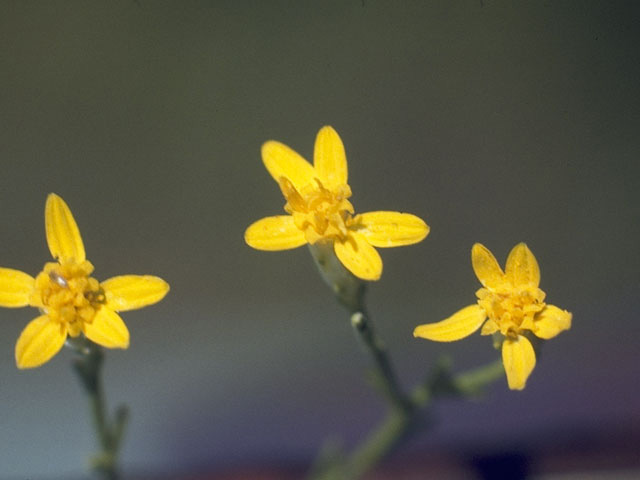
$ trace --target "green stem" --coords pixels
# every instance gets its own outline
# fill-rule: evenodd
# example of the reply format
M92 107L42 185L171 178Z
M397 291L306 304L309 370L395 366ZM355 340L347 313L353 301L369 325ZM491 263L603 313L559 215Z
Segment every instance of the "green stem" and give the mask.
M375 385L381 390L383 394L394 409L408 411L412 408L410 401L399 385L383 342L376 333L372 323L366 313L364 306L364 295L366 287L366 283L356 277L344 267L334 253L333 244L329 242L320 242L308 246L318 268L324 279L333 291L337 298L351 313L351 325L365 348L375 363L373 372Z
M110 421L107 414L101 375L104 356L101 347L83 338L78 337L69 342L79 356L72 364L81 381L89 400L91 414L98 439L100 449L92 458L92 469L106 480L114 480L118 479L117 459L122 438L128 415L128 410L123 405L117 409L114 420Z
M318 269L327 285L331 288L339 302L352 313L362 310L362 308L366 284L345 268L335 254L332 242L318 242L308 247Z
M455 375L451 375L449 362L444 361L438 364L426 381L415 388L407 399L408 408L398 408L394 401L385 419L369 434L367 438L346 457L338 457L337 461L327 463L322 469L311 474L312 480L353 480L361 477L377 465L400 445L413 433L428 428L427 420L429 409L434 399L441 396L451 396L466 398L480 394L487 385L504 376L504 371L501 360ZM398 385L393 378L387 378L386 386Z
M360 477L369 471L392 452L415 431L428 426L425 414L434 399L438 396L451 395L465 398L480 394L487 385L504 376L504 369L500 360L453 376L447 371L438 371L424 384L417 386L412 393L410 400L411 408L406 410L392 409L378 427L371 433L367 439L352 452L345 463L343 478L352 480Z
M331 456L321 455L309 475L313 480L355 480L373 468L403 442L411 433L429 427L426 421L429 408L435 397L444 395L466 397L481 393L484 387L505 374L500 361L455 376L451 374L450 362L440 362L426 380L408 395L402 389L398 381L385 346L376 333L364 307L365 283L346 270L334 253L332 242L310 244L310 251L321 274L338 299L351 312L351 325L373 361L373 374L376 387L382 392L389 405L387 416L350 455L344 455L332 449Z
M369 471L392 452L408 437L412 430L413 421L417 412L412 411L390 410L386 417L376 429L370 434L368 438L351 453L347 460L345 471L346 472L345 479L354 479L359 478Z
M383 342L376 333L370 320L362 311L354 313L351 317L351 324L354 330L359 337L372 359L375 367L373 372L375 384L382 392L387 399L393 409L409 413L413 409L410 400L402 390L400 386Z

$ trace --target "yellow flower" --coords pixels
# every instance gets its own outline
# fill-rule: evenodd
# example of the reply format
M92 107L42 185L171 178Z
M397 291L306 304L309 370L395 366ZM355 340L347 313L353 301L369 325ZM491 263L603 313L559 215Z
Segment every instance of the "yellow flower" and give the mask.
M502 358L510 389L520 390L524 388L528 377L535 367L536 359L532 344L525 335L528 330L541 339L549 339L570 328L572 314L555 306L544 303L545 293L539 288L540 272L538 264L533 254L524 243L517 244L509 254L504 273L490 250L478 243L472 247L472 264L476 275L483 286L476 293L479 303L464 308L445 320L435 323L418 326L414 332L414 336L444 342L459 340L472 334L482 326L481 335L489 335L499 332L502 338Z
M252 247L261 250L284 250L318 242L331 242L336 255L344 266L357 277L366 280L378 280L382 272L382 260L374 247L393 247L417 243L427 236L429 228L424 221L413 215L399 212L379 211L355 215L353 206L349 201L351 190L347 182L347 163L343 144L335 129L326 125L318 132L314 149L314 165L308 162L297 153L282 143L268 140L262 147L262 159L269 173L278 183L287 203L284 208L289 215L274 216L261 219L249 226L245 233L245 242Z
M76 337L83 333L89 340L108 348L127 348L129 344L129 331L117 312L140 308L160 301L169 290L169 285L160 278L152 276L127 275L114 277L101 283L91 276L93 265L86 259L84 246L76 223L66 203L58 195L50 194L47 199L45 210L45 224L48 247L56 262L48 262L35 279L29 275L17 270L0 268L0 307L22 307L27 305L39 308L42 314L30 322L22 332L16 344L15 355L18 368L33 368L45 363L61 349L68 336Z

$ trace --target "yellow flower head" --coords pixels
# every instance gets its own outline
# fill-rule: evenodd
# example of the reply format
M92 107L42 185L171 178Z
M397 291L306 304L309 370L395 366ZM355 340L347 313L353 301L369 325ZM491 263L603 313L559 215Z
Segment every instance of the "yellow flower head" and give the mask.
M267 170L278 183L286 201L284 209L290 215L274 216L261 219L249 226L245 233L245 242L252 247L261 250L284 250L318 242L332 242L336 255L347 269L356 276L365 280L378 280L382 272L382 260L374 247L393 247L417 243L427 236L429 228L424 221L413 215L399 212L379 211L355 215L353 206L350 202L351 190L347 182L347 163L343 144L336 131L331 126L325 126L318 133L314 149L314 164L312 165L290 148L276 141L268 141L262 147L262 157Z
M524 334L529 331L539 338L549 339L570 328L572 316L569 312L544 302L545 294L539 287L540 277L539 266L533 254L523 242L513 248L509 254L504 273L490 250L480 244L475 244L472 249L472 264L476 275L483 286L476 293L478 300L477 304L466 307L445 320L435 323L418 326L414 332L414 336L445 342L459 340L472 334L482 326L481 335L489 335L499 332L503 339L502 346L502 357L510 389L520 390L524 388L528 377L535 367L536 360L533 346Z
M101 283L91 276L94 266L86 259L84 247L77 225L66 203L58 195L50 194L47 199L45 210L45 224L47 241L50 251L56 262L47 263L35 279L29 275L17 270L0 268L0 307L22 307L28 305L39 308L42 314L30 322L22 332L16 344L15 355L18 368L33 368L45 363L61 349L68 336L76 337L82 334L90 340L107 348L127 348L129 344L129 331L117 312L140 308L160 301L169 290L169 285L160 278L152 276L125 275L112 278Z

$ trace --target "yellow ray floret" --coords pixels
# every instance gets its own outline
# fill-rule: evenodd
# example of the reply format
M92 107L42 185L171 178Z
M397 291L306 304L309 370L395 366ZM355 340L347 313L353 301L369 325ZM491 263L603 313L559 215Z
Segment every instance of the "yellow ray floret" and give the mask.
M29 305L29 300L35 284L35 279L26 273L16 270L4 268L0 268L0 306L5 307L23 307Z
M124 275L111 278L99 284L105 292L106 300L106 306L115 311L125 311L137 309L156 303L162 299L166 294L168 285L165 281L158 277L147 275Z
M313 165L289 147L276 141L267 141L262 148L262 158L267 170L278 184L286 200L285 210L289 215L272 216L256 221L247 228L244 237L247 244L259 250L284 250L318 242L331 243L337 256L345 267L356 276L365 280L378 280L382 272L382 260L374 247L393 247L413 244L425 239L430 229L423 220L411 214L383 211L354 215L354 208L350 202L351 190L348 184L348 169L344 146L337 132L331 127L325 126L318 133L314 146Z
M534 369L536 362L536 358L534 350L529 340L521 334L514 338L510 337L505 338L502 347L502 357L503 363L507 376L508 387L513 390L520 390L525 387L527 379Z
M288 215L283 215L264 218L253 223L245 232L245 239L246 243L257 249L271 251L290 249L299 247L307 243L304 232L295 225L293 216Z
M27 368L34 367L46 362L58 352L62 347L67 337L67 329L65 324L51 321L47 315L41 315L30 322L22 332L16 344L15 351L16 362L19 368Z
M553 338L562 331L571 328L571 313L544 302L545 293L538 288L540 280L540 271L537 261L532 253L524 243L520 243L510 251L504 273L492 253L481 244L475 244L472 249L472 266L478 279L484 287L477 291L478 303L464 308L448 318L439 322L418 326L414 331L414 336L444 342L459 340L470 335L479 329L482 335L500 334L502 338L502 358L510 389L520 390L525 387L527 379L535 367L536 357L532 344L526 336L527 331L542 339Z
M448 318L439 322L417 326L413 335L431 340L446 342L456 341L466 337L477 331L486 319L486 312L478 305L470 305L460 310Z
M125 275L112 278L101 283L91 276L93 265L86 260L84 246L76 223L66 203L58 195L50 194L47 199L45 210L45 226L48 246L52 255L58 262L48 262L35 279L27 274L16 270L0 268L0 307L19 307L29 305L40 309L42 314L30 322L19 336L15 350L16 363L19 368L32 368L43 364L55 355L63 346L68 336L75 337L82 334L91 341L108 348L127 348L129 344L129 331L117 312L140 308L160 301L169 290L169 285L162 279L152 276Z
M45 228L47 241L52 257L62 262L73 261L80 263L85 260L85 251L83 242L77 225L66 203L58 196L54 194L50 194L47 199L45 207Z

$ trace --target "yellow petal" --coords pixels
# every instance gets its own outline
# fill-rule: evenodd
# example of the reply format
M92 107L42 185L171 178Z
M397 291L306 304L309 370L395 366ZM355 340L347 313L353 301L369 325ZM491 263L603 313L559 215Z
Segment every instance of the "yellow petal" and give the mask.
M521 390L525 387L527 379L535 367L536 359L534 350L529 340L523 336L519 335L515 340L508 338L504 340L502 347L502 357L509 388L513 390Z
M161 300L169 291L169 284L162 279L158 277L147 275L142 276L136 275L125 275L112 278L100 283L105 292L107 302L106 306L115 311L124 311L136 309L153 304Z
M364 236L370 244L376 247L393 247L413 244L419 242L425 238L429 232L429 228L423 220L414 215L405 213L386 211L377 211L357 215L354 219L354 225L358 232Z
M86 259L83 242L76 223L69 208L62 198L55 194L51 193L47 199L45 209L45 224L47 241L51 253L53 257L60 260L73 259L78 263L82 262Z
M125 324L118 314L104 305L97 313L91 323L84 323L83 331L86 337L92 341L107 348L127 348L129 345L129 332Z
M250 246L256 249L271 251L290 249L298 247L307 243L304 233L296 227L292 216L286 215L278 216L267 217L257 221L250 225L245 232L245 242Z
M21 307L29 305L29 299L35 285L35 279L26 273L16 270L5 268L0 268L0 306L5 307Z
M549 339L554 337L564 330L568 330L571 326L572 314L553 305L547 305L535 318L533 332L538 338Z
M344 242L334 241L334 250L338 258L347 269L354 275L359 278L372 281L380 278L382 271L382 261L378 253L367 241L365 237L358 233L350 231L348 237Z
M540 271L537 261L532 253L525 243L520 243L511 250L506 263L505 271L507 279L515 286L524 285L531 285L538 287L540 280Z
M465 307L446 319L439 322L429 324L421 325L415 328L414 332L414 336L436 341L447 342L459 340L468 336L478 330L486 318L486 313L478 304Z
M348 172L345 150L342 142L337 132L331 126L324 126L318 133L316 138L314 150L314 166L318 176L326 188L332 190L340 186L347 184Z
M296 152L287 146L277 141L268 141L262 145L262 158L266 168L277 183L281 177L288 178L293 184L297 190L301 190L304 186L312 182L313 178L316 177L316 173L312 165Z
M31 321L23 330L17 342L15 349L15 357L18 368L23 369L36 367L41 365L53 357L63 346L67 336L66 326L60 323L51 321L47 315L42 315Z
M479 243L475 243L472 248L472 265L475 273L482 285L488 288L498 288L504 281L504 274L502 270L494 256L486 247Z

